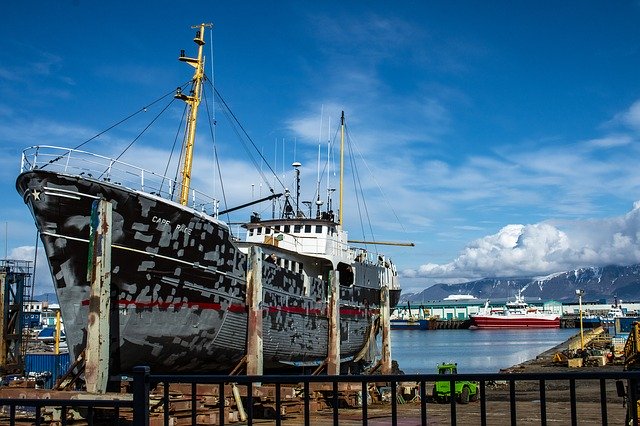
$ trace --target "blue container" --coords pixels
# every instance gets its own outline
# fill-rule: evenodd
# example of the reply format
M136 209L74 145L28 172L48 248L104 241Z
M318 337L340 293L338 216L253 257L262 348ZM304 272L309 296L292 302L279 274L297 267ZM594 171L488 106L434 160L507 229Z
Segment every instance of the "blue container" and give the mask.
M624 334L628 335L631 332L632 326L634 322L640 322L640 317L621 317L615 319L615 335Z
M41 373L48 372L52 375L44 381L44 388L51 389L58 378L66 373L70 365L70 357L69 353L62 353L58 355L47 353L30 353L25 356L25 375L32 373L36 374Z

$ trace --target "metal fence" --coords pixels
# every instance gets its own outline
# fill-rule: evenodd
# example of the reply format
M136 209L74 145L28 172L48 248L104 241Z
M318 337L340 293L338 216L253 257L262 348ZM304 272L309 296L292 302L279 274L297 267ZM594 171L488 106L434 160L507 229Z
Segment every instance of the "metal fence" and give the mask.
M86 424L127 424L147 426L151 423L168 425L175 424L172 412L171 393L172 385L190 389L190 401L186 399L180 424L254 424L258 418L254 409L257 400L264 395L260 390L268 386L272 391L273 408L270 412L270 422L275 425L298 424L358 424L367 425L374 422L395 425L411 420L411 424L509 424L513 425L558 423L576 425L581 424L638 424L636 416L625 419L628 407L637 407L637 385L640 381L640 371L535 373L458 374L445 376L452 388L460 381L478 382L479 392L477 403L461 404L454 398L443 404L437 404L432 398L433 383L443 380L443 374L409 375L300 376L280 375L251 376L179 375L151 374L148 367L137 367L132 377L131 399L107 400L101 398L64 400L60 399L15 399L1 398L0 403L10 424L17 424L16 408L32 407L32 425L50 424L41 414L44 407L55 407L61 413L57 425L72 424L67 414L70 409L83 409ZM203 419L196 408L201 404L203 389L216 389L213 407L217 407L216 414ZM286 414L283 408L289 401L283 394L283 389L297 388L302 411L294 417ZM340 399L340 389L350 386L361 391L357 405L346 408ZM245 409L246 418L229 420L228 398L235 398ZM322 412L317 409L311 396L317 387L323 385L326 407ZM373 404L368 397L371 388L385 389L387 400L381 404ZM402 388L408 383L414 384L413 402L407 403L402 397ZM103 414L103 408L111 408L112 420L104 423L96 416L97 411ZM230 382L234 384L232 394L228 394ZM620 396L623 386L626 396Z

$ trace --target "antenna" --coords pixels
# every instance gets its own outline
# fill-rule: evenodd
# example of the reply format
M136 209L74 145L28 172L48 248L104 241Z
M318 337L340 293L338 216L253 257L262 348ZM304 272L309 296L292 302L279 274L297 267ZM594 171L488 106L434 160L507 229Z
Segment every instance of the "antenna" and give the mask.
M292 167L294 167L296 176L296 208L295 212L297 218L300 216L299 204L300 194L300 171L301 163L297 162L293 162L295 163L292 163Z
M274 189L276 187L277 179L277 161L278 141L276 136L274 143L275 143L274 152L274 162L273 185ZM275 219L276 203L276 199L272 199L272 219Z
M213 143L214 163L216 160L216 129L217 125L216 118L216 110L215 87L215 78L214 59L213 36L213 27L212 25L209 32L210 36L210 52L211 60L210 64L211 70L212 103L212 117L211 117L213 124L212 135L213 139ZM212 173L213 183L213 193L215 199L216 197L216 173ZM214 211L216 210L215 204L213 207Z
M331 160L331 135L330 120L329 116L328 128L327 149L327 213L331 208L331 195L332 191L330 183L332 161Z
M340 176L339 185L340 189L339 196L339 219L338 224L343 227L343 209L344 187L344 133L345 122L344 111L342 111L341 120L341 137L340 160Z
M321 147L319 142L318 146L317 175L317 197L316 202L315 202L317 207L316 216L319 219L321 216L321 212L320 207L323 203L320 198L320 163ZM310 218L311 216L311 206L310 208Z

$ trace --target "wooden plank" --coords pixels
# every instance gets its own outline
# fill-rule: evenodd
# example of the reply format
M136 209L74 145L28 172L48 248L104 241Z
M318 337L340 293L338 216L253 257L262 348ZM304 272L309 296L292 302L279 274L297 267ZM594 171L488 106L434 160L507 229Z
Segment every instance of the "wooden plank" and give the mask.
M328 343L327 366L327 375L340 375L340 309L339 300L340 296L339 287L339 272L335 270L330 273L329 282L329 290L328 323Z
M249 252L249 260L250 262L247 273L247 279L246 302L248 309L248 329L246 354L247 364L247 375L263 375L263 340L262 317L262 297L263 293L262 288L262 251L260 247L256 246L251 246Z
M381 288L380 306L380 315L382 331L382 335L381 374L391 374L392 369L391 348L390 317L390 307L389 290L387 286Z
M91 284L87 330L87 343L85 353L86 357L85 376L87 392L97 394L105 394L107 385L109 364L109 328L111 269L111 242L112 208L111 203L105 200L95 200L91 217L92 255L89 273Z

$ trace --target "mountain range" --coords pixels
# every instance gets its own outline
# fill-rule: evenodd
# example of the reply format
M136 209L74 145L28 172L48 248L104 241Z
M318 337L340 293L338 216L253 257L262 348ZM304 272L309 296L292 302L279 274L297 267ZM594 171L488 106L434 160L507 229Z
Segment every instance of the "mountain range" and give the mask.
M512 298L520 289L527 300L555 300L561 302L573 302L577 300L576 290L580 289L584 291L583 301L595 302L605 300L612 303L617 299L631 302L640 300L640 264L628 266L612 266L583 268L554 274L544 277L488 278L457 284L436 284L418 293L408 293L401 296L400 302L417 302L435 300L441 300L450 295L461 294L468 294L480 299L503 299Z

